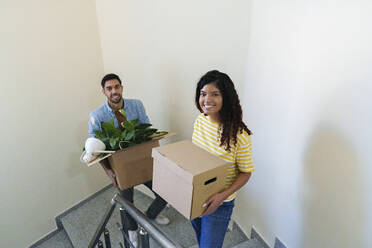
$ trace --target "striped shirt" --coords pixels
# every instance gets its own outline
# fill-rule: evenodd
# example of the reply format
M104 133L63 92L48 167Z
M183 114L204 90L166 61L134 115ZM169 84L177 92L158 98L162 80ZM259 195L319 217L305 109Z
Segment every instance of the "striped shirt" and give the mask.
M194 124L194 129L192 137L192 142L203 149L229 162L228 174L225 180L225 188L228 188L236 179L240 172L244 172L246 173L255 171L252 159L252 147L250 135L245 131L242 133L238 132L237 137L237 143L235 146L231 140L230 145L230 151L225 150L224 147L220 147L220 140L222 129L219 128L219 124L211 121L209 117L202 114L200 114ZM225 200L226 201L232 201L236 196L236 191Z

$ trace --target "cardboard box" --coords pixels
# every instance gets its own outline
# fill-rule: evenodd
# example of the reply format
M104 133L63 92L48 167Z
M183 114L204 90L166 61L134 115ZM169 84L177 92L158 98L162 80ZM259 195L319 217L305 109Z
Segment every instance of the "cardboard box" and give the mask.
M153 147L159 147L159 140L152 140L147 142L136 145L116 152L111 156L108 157L108 160L116 176L118 187L123 190L143 183L152 180L153 170L153 160L151 156L151 152Z
M206 210L202 206L207 199L214 194L219 192L224 189L227 172L228 162L206 151L189 141L183 141L167 145L161 147L153 148L152 155L154 159L153 176L153 190L156 192L188 219L193 219L200 216Z
M175 135L174 133L170 133L153 139L149 141L126 148L96 159L86 165L90 166L97 163L107 158L116 176L118 187L123 190L143 183L152 180L153 170L152 148L159 146L159 139L166 138Z

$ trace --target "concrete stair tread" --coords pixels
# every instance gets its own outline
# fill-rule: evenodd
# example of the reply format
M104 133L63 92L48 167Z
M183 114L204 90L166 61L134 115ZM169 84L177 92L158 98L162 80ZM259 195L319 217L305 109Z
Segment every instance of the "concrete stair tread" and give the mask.
M58 248L73 248L70 242L66 232L63 229L57 232L52 236L35 247L36 248L51 248L49 247Z
M74 247L76 248L87 247L103 215L110 205L110 201L116 192L116 188L110 187L85 203L61 218L61 222ZM172 221L168 226L161 226L161 229L180 243L183 247L190 247L196 245L197 243L193 229L189 221L180 214L174 209L172 207L164 209L162 213ZM119 242L123 242L122 236L117 228L116 223L120 221L119 207L116 207L113 214L108 223L107 227L110 233L111 241L113 248L119 247ZM247 238L241 230L234 224L233 230L227 232L223 248L228 248L247 240ZM134 198L135 206L139 209L144 212L151 203L152 199L143 193L135 189ZM150 247L161 248L155 241L150 238Z
M263 248L263 247L260 242L254 239L250 239L252 240L247 240L232 247L230 248ZM196 244L191 247L188 248L198 248L200 247Z
M263 247L260 242L254 239L250 239L250 240L245 241L233 247L234 248L263 248Z

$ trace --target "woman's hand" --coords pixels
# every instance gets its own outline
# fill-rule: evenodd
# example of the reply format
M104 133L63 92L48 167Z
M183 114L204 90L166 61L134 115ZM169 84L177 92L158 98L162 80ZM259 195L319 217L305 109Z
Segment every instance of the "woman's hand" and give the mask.
M233 184L223 191L213 195L203 204L203 207L206 207L206 209L203 213L202 216L208 215L214 212L223 202L225 200L232 194L238 190L244 185L246 184L249 179L251 175L251 172L246 173L242 172L241 171L239 175L236 179L233 183Z
M203 204L203 207L206 207L205 211L203 212L202 216L208 215L214 212L223 202L227 197L222 193L218 193L213 195Z

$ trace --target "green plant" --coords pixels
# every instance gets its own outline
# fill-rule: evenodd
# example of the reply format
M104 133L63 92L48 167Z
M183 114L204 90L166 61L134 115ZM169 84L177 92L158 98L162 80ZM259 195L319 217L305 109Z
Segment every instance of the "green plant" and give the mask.
M122 122L121 125L124 128L116 128L114 124L114 119L112 119L108 122L101 122L102 131L96 130L94 131L97 138L104 142L107 150L114 150L114 151L126 148L146 141L151 140L155 136L159 136L167 134L167 132L158 132L158 130L154 128L149 128L153 125L145 123L139 123L138 119ZM124 115L125 117L125 111L120 111Z

